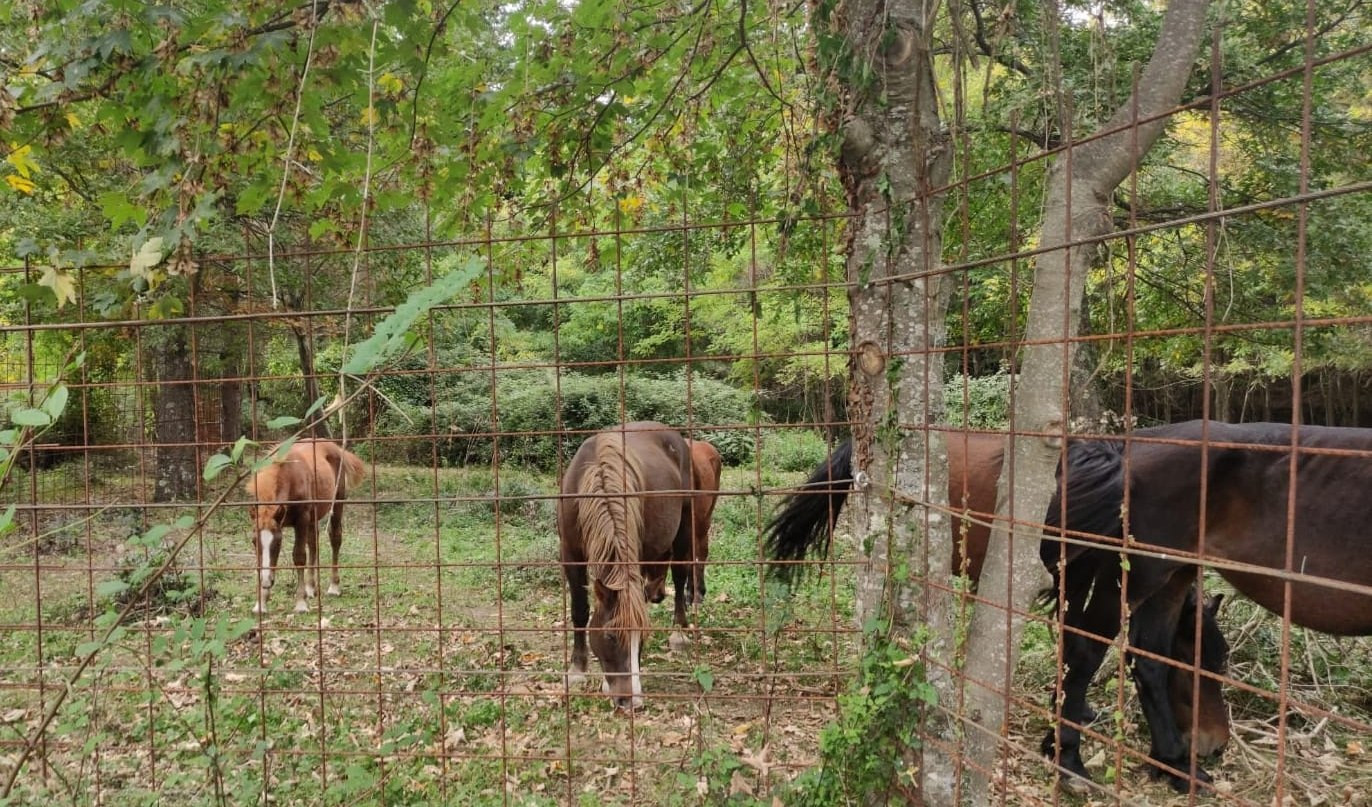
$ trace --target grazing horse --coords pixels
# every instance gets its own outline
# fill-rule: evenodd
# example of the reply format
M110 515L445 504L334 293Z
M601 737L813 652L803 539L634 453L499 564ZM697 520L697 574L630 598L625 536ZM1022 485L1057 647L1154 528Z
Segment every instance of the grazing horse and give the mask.
M718 450L709 442L698 440L687 440L692 462L693 494L690 513L691 525L691 539L688 546L674 548L672 572L678 603L684 599L689 604L702 604L706 595L705 566L709 556L709 533L712 515L720 487L722 460Z
M659 422L641 421L604 429L582 443L563 475L557 513L562 568L570 591L574 635L569 686L583 680L587 669L587 629L589 621L591 648L599 659L605 675L604 686L618 708L631 710L642 704L640 653L649 626L645 580L655 575L662 576L677 544L690 539L691 471L689 450L680 434ZM587 594L588 581L593 591L595 610L591 615Z
M1060 587L1068 609L1062 621L1076 630L1063 632L1066 701L1062 716L1084 726L1095 718L1085 701L1086 688L1120 627L1120 566L1117 551L1071 547L1067 574L1057 574L1060 541L1046 540L1040 543L1044 565L1054 574L1055 585L1040 597L1056 607ZM1202 756L1222 750L1230 735L1229 716L1217 676L1227 669L1228 646L1215 621L1221 599L1212 597L1201 604L1200 667L1211 674L1200 677L1200 699L1193 708L1193 670L1196 665L1196 600L1193 574L1175 613L1159 635L1162 645L1146 648L1177 661L1177 665L1154 662L1165 668L1174 724L1187 727L1185 738ZM1001 435L957 432L946 435L954 544L951 567L976 586L987 551L1005 443ZM772 560L783 562L772 570L784 579L793 577L807 555L825 555L835 522L852 485L852 443L846 440L818 467L796 493L789 497L766 527L766 541ZM1077 509L1099 505L1100 496L1072 498L1072 486L1068 500L1072 522L1108 530L1110 519L1095 512L1077 513ZM1090 474L1071 461L1068 484L1084 487L1104 474ZM1078 759L1063 757L1062 765L1077 774L1086 774ZM1064 736L1079 737L1079 728L1063 727ZM1104 641L1081 635L1080 630L1105 637ZM1093 660L1094 664L1072 661L1078 658ZM1131 655L1134 665L1143 660ZM1047 741L1044 750L1053 756ZM1118 522L1118 503L1113 516Z
M259 567L259 590L253 613L264 613L281 547L283 529L288 526L294 530L293 559L297 580L296 612L308 611L308 598L314 597L318 589L319 554L318 531L320 521L327 517L332 554L331 595L341 594L338 564L343 525L343 504L349 489L361 483L366 469L360 459L337 444L326 440L301 439L284 456L249 479L244 488L255 503L252 509L254 553Z
M1367 488L1372 479L1372 430L1262 423L1239 424L1193 421L1132 431L1127 449L1116 440L1076 438L1069 439L1068 472L1059 493L1068 501L1065 529L1112 547L1108 552L1130 551L1127 585L1131 647L1165 656L1169 632L1195 583L1195 564L1211 565L1243 594L1279 616L1288 608L1292 623L1329 634L1372 635L1372 558L1366 533L1372 514ZM1179 771L1191 771L1181 716L1167 708L1166 663L1140 655L1134 663L1134 677L1152 740L1151 758ZM1043 542L1042 555L1055 569L1065 560L1059 582L1071 591L1098 573L1089 558L1105 556L1091 546ZM1070 667L1064 679L1064 720L1080 721L1080 695L1099 665L1101 654L1084 647L1075 653L1064 649ZM1044 752L1057 753L1063 766L1083 776L1077 731L1064 726L1044 737ZM1115 606L1090 629L1110 639L1120 631L1118 595L1109 595ZM1155 769L1181 791L1189 787L1187 778ZM1059 499L1056 494L1047 519L1050 528L1059 525ZM1211 777L1197 767L1191 775L1206 782ZM1320 579L1362 588L1322 586Z
M687 606L703 604L705 596L705 568L709 555L709 534L712 514L720 486L722 459L717 449L710 442L686 439L691 457L693 495L691 499L689 541L681 540L674 545L670 567L675 588L674 625L679 628L689 627ZM649 569L645 584L645 595L650 602L659 603L665 598L665 570L661 565ZM682 650L686 642L685 633L675 630L669 639L673 650ZM680 531L677 538L684 538L688 533Z

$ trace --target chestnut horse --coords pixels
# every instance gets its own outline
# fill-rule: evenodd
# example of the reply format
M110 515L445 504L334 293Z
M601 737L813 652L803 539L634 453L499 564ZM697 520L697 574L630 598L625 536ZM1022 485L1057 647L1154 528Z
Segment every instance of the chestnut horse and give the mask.
M686 439L691 456L693 496L691 500L689 541L680 541L674 547L670 566L675 588L674 625L679 628L689 627L687 608L693 604L703 604L705 595L705 566L709 556L709 534L712 514L718 494L722 469L722 459L717 449L707 441ZM645 586L645 595L650 602L657 603L665 598L665 570L659 565L648 570ZM672 650L682 650L687 640L683 632L673 631L670 640ZM677 534L680 539L685 537L685 532Z
M1372 429L1193 421L1132 431L1126 448L1115 438L1071 438L1067 477L1060 491L1068 503L1066 530L1106 544L1109 551L1045 541L1040 552L1053 569L1066 562L1059 581L1069 589L1083 587L1098 573L1089 559L1118 554L1125 534L1131 554L1127 585L1131 646L1154 653L1167 648L1169 632L1195 583L1195 564L1215 563L1215 570L1256 603L1279 615L1288 608L1292 623L1325 633L1372 636L1372 554L1367 536L1372 509L1365 482L1372 482ZM1182 773L1190 769L1182 717L1165 707L1168 671L1164 662L1139 656L1134 665L1137 688L1152 739L1151 757ZM1064 721L1080 719L1066 708L1082 701L1072 690L1083 690L1101 661L1101 652L1080 653L1065 679ZM1063 766L1082 775L1078 733L1066 726L1044 737L1044 751L1059 753ZM1110 640L1120 631L1118 596L1110 595L1115 610L1092 630ZM1169 772L1165 774L1179 791L1189 788L1188 779ZM1055 528L1060 518L1056 495L1047 522ZM1203 782L1211 777L1198 767L1191 774ZM1121 515L1127 502L1127 531ZM1354 587L1321 585L1325 580Z
M318 530L320 522L327 518L332 555L331 595L341 594L338 564L343 525L343 502L349 490L363 480L365 468L360 459L337 444L326 440L301 439L284 456L246 481L245 490L255 503L252 509L254 554L259 568L259 590L253 612L264 613L281 547L283 529L288 526L294 530L293 558L297 581L296 613L308 611L308 598L315 597L319 584Z
M640 421L604 429L582 443L563 475L557 513L562 568L569 587L574 635L568 687L584 680L587 667L587 628L589 623L591 648L599 659L605 676L603 686L619 709L631 710L642 704L640 657L643 640L650 627L645 593L646 581L671 561L675 545L690 540L691 470L689 452L682 435L659 422ZM594 594L595 614L590 613L587 592L588 581Z
M674 552L672 572L678 602L684 599L687 604L702 604L706 595L705 566L709 556L709 534L712 515L720 487L722 460L718 450L710 442L687 439L687 443L691 453L693 489L691 514L691 540L688 547L678 547Z
M1196 596L1193 576L1173 616L1160 646L1144 648L1177 661L1176 665L1154 662L1166 668L1166 692L1175 724L1187 727L1185 738L1201 756L1220 751L1230 736L1229 715L1217 677L1227 670L1228 646L1215 620L1221 598L1208 598L1201 606L1200 667L1211 674L1200 677L1198 708L1193 709L1193 671L1196 667ZM1068 607L1063 621L1074 630L1063 631L1066 701L1062 716L1080 726L1095 719L1085 701L1085 690L1120 627L1120 566L1117 552L1094 549L1078 552L1074 545L1068 575L1055 577ZM986 556L1005 444L1002 435L957 432L947 434L950 504L955 513L951 520L954 540L952 569L965 575L975 589ZM826 555L833 526L852 486L852 441L845 441L818 467L797 493L787 498L766 527L766 542L779 577L791 579L806 555ZM1051 573L1056 571L1060 541L1041 541L1043 561ZM1070 464L1069 485L1089 476ZM1086 773L1064 755L1061 765L1079 775ZM1042 600L1056 606L1058 599L1055 587ZM1079 736L1079 728L1063 727L1064 736ZM1136 668L1143 659L1130 655ZM1103 638L1084 637L1083 631ZM1074 507L1069 487L1069 507Z

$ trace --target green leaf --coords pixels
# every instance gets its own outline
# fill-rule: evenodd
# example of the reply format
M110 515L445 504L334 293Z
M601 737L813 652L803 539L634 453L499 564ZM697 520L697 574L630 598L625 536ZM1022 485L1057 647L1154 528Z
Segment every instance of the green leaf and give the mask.
M99 641L91 641L82 643L77 645L74 652L77 657L83 658L91 655L99 651L105 644Z
M113 597L123 593L130 588L129 584L121 579L114 579L100 582L94 589L98 597Z
M16 511L16 505L12 504L2 513L0 513L0 535L7 533L14 527L14 518Z
M342 371L351 375L365 375L382 364L406 345L406 335L417 320L435 306L448 300L461 289L476 279L484 267L480 258L470 258L460 267L437 279L430 285L416 290L388 316L377 324L372 336L355 346Z
M705 667L696 667L693 673L694 679L704 693L708 694L712 691L714 680L713 675L709 668Z
M203 479L207 481L214 480L226 467L233 465L233 460L228 456L221 453L217 453L209 458L205 466L203 473Z
M193 526L196 522L195 517L188 515L183 515L176 520L173 524L173 527L177 529L187 529Z
M239 461L245 449L249 445L253 445L256 443L245 436L241 436L235 443L230 453L231 459L235 462Z
M274 418L266 423L266 428L273 429L285 428L296 425L302 422L302 418L286 415Z
M38 428L45 427L51 424L53 419L49 414L38 409L28 408L23 408L12 413L11 418L12 422L17 425Z
M41 409L55 420L64 412L70 394L66 385L59 384L52 388L41 404Z
M328 396L321 396L316 399L306 411L303 417L307 418L320 411L327 401Z

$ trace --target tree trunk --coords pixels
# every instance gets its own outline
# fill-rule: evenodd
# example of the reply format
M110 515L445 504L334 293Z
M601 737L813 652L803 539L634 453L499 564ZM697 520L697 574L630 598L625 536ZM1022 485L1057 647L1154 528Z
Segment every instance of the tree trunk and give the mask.
M244 434L243 425L243 385L241 379L243 364L242 358L247 346L242 344L235 338L231 338L221 354L222 379L220 385L220 439L226 443L232 443Z
M318 379L315 369L312 342L308 323L303 327L292 326L292 331L296 339L302 377L304 384L305 406L308 407L321 397ZM312 427L310 433L314 438L331 439L326 420L320 419Z
M1147 121L1072 148L1050 168L1040 243L1048 251L1039 256L1026 330L1026 344L1012 422L1017 431L1063 434L1067 424L1065 377L1071 362L1070 342L1079 322L1084 280L1097 245L1071 243L1111 232L1109 204L1112 193L1162 132L1166 120L1146 120L1167 111L1177 104L1203 38L1208 0L1173 0L1168 7L1153 55L1138 82L1137 97L1129 98L1104 126L1104 132L1126 126L1135 119ZM1054 488L1054 472L1062 451L1061 439L1012 438L1012 451L1000 482L996 522L978 590L989 602L979 605L973 617L967 648L967 718L978 725L966 727L970 771L995 771L1003 744L1008 688L1020 644L1023 620L1014 614L1025 613L1035 593L1047 580L1037 555L1038 533L1027 529L1013 541L1006 526L1018 520L1041 524ZM990 783L976 774L969 790L976 802L986 802Z
M951 537L942 509L947 499L946 453L940 435L926 430L942 416L942 357L930 350L944 343L947 300L951 285L939 275L941 196L930 194L949 180L952 151L940 122L928 39L938 4L907 0L859 0L845 4L831 17L817 6L816 28L842 37L845 52L837 57L837 73L845 83L840 169L851 213L846 260L855 353L850 373L849 415L853 425L855 471L860 475L853 503L858 535L865 535L856 604L860 625L877 616L892 642L908 642L917 624L930 625L932 637L922 651L936 662L926 667L944 698L956 691L948 671L953 650L949 598L917 585L920 558L931 557L933 579L948 580ZM953 779L950 759L927 749L922 760L908 760L919 773L919 797L931 804L945 803ZM930 728L939 733L943 713L929 710Z
M154 415L154 432L156 440L156 470L154 502L162 502L190 499L197 496L198 464L197 460L195 404L188 329L176 326L150 346L154 352L152 361L157 382Z

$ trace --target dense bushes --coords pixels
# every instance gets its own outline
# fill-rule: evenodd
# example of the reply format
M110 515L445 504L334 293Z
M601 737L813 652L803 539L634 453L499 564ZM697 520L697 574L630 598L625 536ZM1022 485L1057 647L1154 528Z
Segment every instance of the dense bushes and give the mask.
M435 442L440 462L451 465L489 464L498 443L501 461L543 469L556 468L559 455L568 460L587 433L621 422L654 419L679 428L691 427L693 433L716 444L728 464L747 462L752 456L752 435L727 429L752 421L752 395L698 374L691 376L689 406L684 372L665 377L625 376L622 381L616 374L593 375L545 370L498 372L494 384L490 371L446 373L435 379L436 401L430 406L427 401L395 399L377 419L371 457L375 460L424 464L431 462Z

